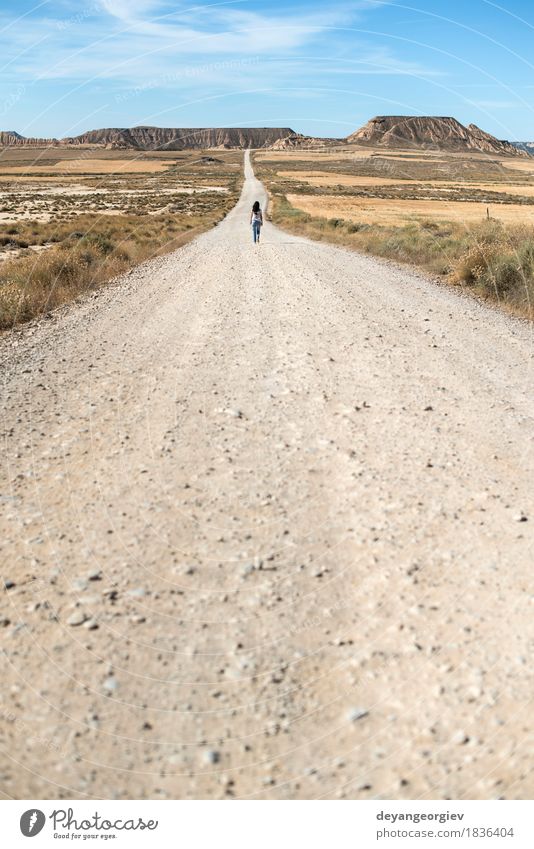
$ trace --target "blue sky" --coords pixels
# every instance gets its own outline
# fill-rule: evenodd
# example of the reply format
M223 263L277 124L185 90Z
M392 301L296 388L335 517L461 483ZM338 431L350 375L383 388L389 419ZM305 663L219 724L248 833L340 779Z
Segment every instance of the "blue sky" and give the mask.
M322 2L239 0L196 4L163 0L69 0L0 2L0 129L14 129L25 135L62 137L98 127L152 124L163 126L286 126L311 135L344 136L376 114L419 114L452 115L465 123L473 122L502 138L534 140L534 8L523 0L448 0Z

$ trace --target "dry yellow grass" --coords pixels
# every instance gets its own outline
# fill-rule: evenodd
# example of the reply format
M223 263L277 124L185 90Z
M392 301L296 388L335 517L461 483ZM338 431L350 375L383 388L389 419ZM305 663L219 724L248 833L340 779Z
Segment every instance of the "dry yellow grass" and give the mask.
M151 173L160 172L165 170L175 163L171 160L165 161L120 159L112 160L81 158L79 159L62 160L50 165L4 166L6 175L9 168L9 174L26 174L35 175L55 173L80 174ZM4 164L0 159L0 170Z
M0 170L4 166L4 180L0 187L0 330L45 312L108 280L115 275L153 255L177 248L195 235L217 223L236 201L242 177L241 153L221 151L216 159L203 158L198 151L150 159L133 156L131 151L104 157L97 154L55 157L58 151L44 150L39 153L9 148L0 159ZM14 166L6 167L7 158Z
M352 175L340 173L313 171L286 171L277 171L280 177L293 180L297 182L305 182L316 187L326 187L338 185L357 187L367 187L397 185L413 185L420 181L408 179ZM510 184L506 182L456 182L445 179L423 180L421 185L438 187L442 191L448 188L455 189L475 189L528 197L534 197L534 184ZM407 205L413 202L407 199Z
M356 158L360 158L364 159L368 157L371 151L367 149L344 150L332 151L323 153L323 152L301 150L291 151L264 151L255 153L254 158L257 161L265 160L274 161L292 161L296 160L301 161L334 161L342 159L352 160Z
M477 295L496 301L507 310L530 319L534 319L534 226L523 223L508 224L493 218L474 221L440 221L396 218L391 224L355 222L346 217L315 217L292 206L284 194L274 195L271 215L275 223L292 232L318 240L346 246L368 253L419 266L456 284L461 284Z
M372 186L393 185L397 184L406 185L406 180L398 178L388 178L368 176L349 175L340 173L325 172L317 171L286 171L277 171L279 176L301 182L306 182L312 185L322 187L336 185L359 186Z
M343 196L317 196L301 194L288 194L287 197L292 206L315 217L339 218L355 222L384 225L403 224L413 220L431 219L459 222L477 222L486 215L487 204L452 201L414 200L402 200L375 198L355 198ZM507 223L527 223L534 224L534 205L508 204L491 204L489 207L491 216Z
M6 183L15 182L18 184L37 184L36 178L38 178L38 184L45 183L62 184L62 180L61 175L49 175L49 171L46 175L41 175L36 172L28 174L26 173L20 174L14 169L9 169L10 173L12 170L13 174L6 172L0 174L0 183ZM80 180L84 179L84 175L79 175ZM64 179L68 181L68 176Z
M534 175L534 158L531 158L527 160L520 159L516 160L506 159L501 160L500 164L507 168L511 168L511 169L529 173Z
M446 164L449 160L433 153L418 152L417 154L412 154L408 151L401 154L382 149L368 148L345 148L323 152L302 150L286 151L264 151L255 153L254 159L259 162L263 160L287 162L295 161L326 162L343 160L352 161L357 159L380 158L410 162L432 162L438 164Z
M324 187L339 185L361 187L372 186L405 185L414 181L398 178L351 175L335 172L305 171L277 171L278 176L293 180L299 182L306 182L313 186Z

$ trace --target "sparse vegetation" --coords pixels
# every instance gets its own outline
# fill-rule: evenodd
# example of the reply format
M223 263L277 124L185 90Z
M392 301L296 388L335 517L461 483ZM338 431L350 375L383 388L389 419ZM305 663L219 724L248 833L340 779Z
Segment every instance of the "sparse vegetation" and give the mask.
M6 329L44 313L98 286L144 260L175 249L219 221L235 203L241 183L242 154L224 152L218 160L203 163L196 152L181 156L179 164L175 153L169 168L155 180L153 173L109 176L110 159L103 160L103 175L98 179L93 175L84 179L77 173L75 187L62 175L54 182L35 176L28 187L22 180L9 181L4 220L0 225L0 328ZM210 190L212 186L220 187L223 191Z
M496 219L482 220L477 224L465 225L453 222L416 221L400 226L357 223L337 218L314 217L293 207L282 193L272 196L271 214L274 223L292 232L318 240L324 240L382 257L416 265L480 296L494 300L516 314L534 319L534 227L525 225L505 225Z
M257 154L258 176L266 182L272 197L271 213L274 222L284 228L311 238L336 243L378 256L415 265L479 296L493 300L518 315L534 319L534 225L526 223L531 216L534 181L534 163L521 162L521 169L512 168L509 163L477 156L448 156L444 153L428 155L370 151L365 154L339 150L334 153L275 157L267 152ZM483 218L486 203L491 204L491 216Z

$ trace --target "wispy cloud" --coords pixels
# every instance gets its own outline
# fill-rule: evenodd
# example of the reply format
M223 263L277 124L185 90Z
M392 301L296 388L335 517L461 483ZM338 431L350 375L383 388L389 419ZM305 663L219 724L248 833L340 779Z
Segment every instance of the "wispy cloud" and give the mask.
M521 105L519 101L505 100L475 100L472 104L482 109L501 109L516 108Z
M407 75L421 77L439 77L447 75L445 71L427 66L421 63L400 58L387 48L369 49L364 46L355 45L354 52L356 59L337 58L331 67L326 64L320 70L325 74L352 75Z
M67 79L71 81L94 78L122 80L136 83L148 73L153 74L162 73L165 68L183 66L195 61L217 56L277 55L309 46L330 28L344 24L361 8L368 7L368 3L357 4L350 12L343 8L326 12L310 12L304 15L293 12L269 14L242 10L239 2L230 4L222 2L168 12L168 5L157 0L102 0L97 4L62 18L35 16L25 22L24 31L2 38L2 23L9 25L8 16L0 17L0 53L9 64L13 75L27 79Z

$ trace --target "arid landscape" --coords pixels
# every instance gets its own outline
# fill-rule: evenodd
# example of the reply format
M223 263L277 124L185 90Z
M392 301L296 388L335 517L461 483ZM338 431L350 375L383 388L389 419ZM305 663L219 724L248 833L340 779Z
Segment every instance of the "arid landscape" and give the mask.
M254 157L261 179L265 181L273 200L271 211L273 221L293 232L418 266L477 295L497 301L502 306L528 318L534 317L534 158L521 156L501 145L500 153L472 149L472 139L463 152L449 143L439 150L431 132L428 147L407 141L395 149L390 139L386 145L353 143L317 150L257 151Z
M531 640L532 460L531 326L412 269L288 233L267 221L258 247L250 239L249 214L254 199L268 210L267 196L246 155L243 194L224 220L174 252L155 257L74 303L1 336L4 460L1 498L3 697L0 714L1 792L5 799L528 799L533 792L532 753L526 744L533 679L528 659ZM187 159L187 187L225 185L213 175ZM111 175L111 198L121 197L114 181L139 177ZM229 170L244 153L222 158Z
M317 139L294 132L291 128L167 129L152 127L98 130L58 141L26 138L14 133L1 133L5 146L0 149L0 328L6 328L52 309L149 257L173 249L220 220L236 201L241 184L240 165L243 147L255 148L254 163L270 194L272 220L291 231L414 265L530 319L534 314L534 159L524 149L497 139L472 124L467 128L452 118L406 118L378 116L344 139Z
M5 329L49 310L108 280L139 262L176 248L220 220L236 202L242 181L242 154L233 151L139 152L132 150L110 150L99 147L47 147L14 145L0 150L0 328Z
M122 845L231 849L325 849L534 848L534 664L534 131L532 42L534 9L526 0L383 1L225 0L190 4L159 0L18 0L0 11L0 658L0 799L6 848L120 839Z

